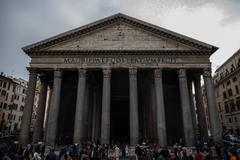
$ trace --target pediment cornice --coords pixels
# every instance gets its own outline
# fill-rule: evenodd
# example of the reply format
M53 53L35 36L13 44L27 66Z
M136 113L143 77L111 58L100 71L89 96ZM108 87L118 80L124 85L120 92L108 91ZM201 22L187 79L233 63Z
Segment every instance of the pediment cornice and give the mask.
M61 55L65 56L74 55L177 55L182 55L186 56L190 55L201 55L210 56L211 54L211 52L210 51L192 50L80 50L82 51L71 50L57 51L51 50L49 51L35 51L29 52L29 55L32 56L50 56Z
M201 50L205 52L210 52L211 54L215 52L218 48L214 46L205 43L188 37L157 26L153 25L126 15L120 13L115 15L114 15L95 22L89 24L69 31L58 35L39 42L23 47L23 49L27 54L36 53L41 50L45 48L49 47L78 36L81 35L86 34L93 31L106 26L117 23L126 23L131 25L142 29L153 33L160 36L167 38L192 47L196 48L196 50Z

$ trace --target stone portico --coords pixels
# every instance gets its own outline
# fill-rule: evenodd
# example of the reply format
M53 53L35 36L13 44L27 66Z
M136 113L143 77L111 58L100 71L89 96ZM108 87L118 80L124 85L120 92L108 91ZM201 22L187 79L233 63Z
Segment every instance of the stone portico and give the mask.
M106 18L76 29L58 35L23 48L24 52L31 57L29 72L29 85L20 135L20 143L25 144L29 142L29 127L30 123L37 77L39 77L41 84L40 98L37 119L33 133L33 142L43 141L48 145L55 145L56 140L68 137L72 143L79 143L83 140L99 140L105 144L109 144L112 140L124 142L134 145L143 140L155 141L160 145L167 145L171 140L184 139L186 146L193 146L196 139L196 133L200 133L201 138L208 138L201 88L201 76L203 76L208 103L209 117L213 141L221 142L221 127L217 111L211 75L211 65L209 58L218 48L148 23L136 19L123 14L117 14ZM45 131L43 132L44 115L47 117ZM195 94L194 98L192 86L194 86ZM48 95L49 102L45 101ZM196 104L195 110L194 100Z

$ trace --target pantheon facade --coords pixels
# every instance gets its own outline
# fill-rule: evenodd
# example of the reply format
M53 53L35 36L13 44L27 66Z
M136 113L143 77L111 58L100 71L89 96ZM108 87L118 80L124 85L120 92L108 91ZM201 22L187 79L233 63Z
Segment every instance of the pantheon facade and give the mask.
M220 142L222 131L217 111L211 73L211 64L209 57L219 48L188 37L148 23L120 13L111 16L33 44L23 47L24 52L31 58L30 67L28 67L29 75L28 89L19 139L21 144L27 144L30 140L30 127L36 82L39 78L41 83L37 118L34 129L32 139L33 143L43 141L48 145L54 146L56 142L67 137L73 143L79 143L85 140L98 140L105 145L113 142L124 142L134 146L144 140L157 143L164 146L180 139L184 140L186 146L193 146L197 138L205 139L209 138L203 104L201 84L203 78L207 100L211 136L215 142ZM42 127L45 119L46 127Z

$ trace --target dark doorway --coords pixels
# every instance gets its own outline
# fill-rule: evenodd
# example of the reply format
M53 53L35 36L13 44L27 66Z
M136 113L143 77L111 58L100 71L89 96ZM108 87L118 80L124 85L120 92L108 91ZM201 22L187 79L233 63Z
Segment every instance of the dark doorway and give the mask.
M129 101L127 100L113 100L111 103L111 127L110 131L111 139L114 143L128 143L129 141Z
M129 92L129 86L128 71L126 70L114 70L112 71L111 82L111 102L110 131L110 136L111 142L123 144L124 143L129 143Z
M167 136L168 142L171 146L172 145L176 142L179 142L180 139L183 139L183 129L182 116L181 103L179 89L178 77L176 72L174 71L164 71L163 74L163 84L164 98L165 112L166 120Z
M76 102L77 94L78 74L77 72L71 71L72 72L65 71L67 72L64 72L62 80L61 93L65 93L63 94L61 94L60 105L59 115L58 120L58 125L57 138L56 140L59 145L62 144L66 145L67 144L71 144L72 142L73 133L74 129L75 115Z

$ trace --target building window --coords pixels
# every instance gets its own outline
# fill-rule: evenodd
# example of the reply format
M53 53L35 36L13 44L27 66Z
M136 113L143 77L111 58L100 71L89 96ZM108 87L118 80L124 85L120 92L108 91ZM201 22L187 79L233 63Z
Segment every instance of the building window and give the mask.
M22 93L25 94L25 89L24 90L23 88Z
M12 95L11 100L12 103L14 100L14 95Z
M227 97L226 92L224 90L223 95L224 99L228 98Z
M220 73L220 79L224 78L223 77L223 73Z
M10 90L10 85L12 84L8 83L8 90Z
M231 66L231 71L232 73L235 69L235 67L233 63Z
M23 103L25 99L23 98L25 97L22 97L22 101Z
M230 117L229 119L229 123L232 123L232 119Z
M23 111L24 110L24 106L21 105L20 107L20 111Z
M227 103L225 101L225 112L228 113L229 113L229 108Z
M0 80L0 87L2 87L2 80Z
M218 106L220 112L221 110L221 103L218 103Z
M5 103L4 102L3 109L7 109L7 104Z
M229 73L228 69L226 69L225 72L226 75L230 74Z
M228 92L229 97L233 96L232 95L232 89L229 89Z
M6 88L6 82L3 82L3 88Z
M2 108L3 107L3 103L1 101L0 103L0 108Z
M8 99L8 92L6 95L6 102Z
M1 95L4 96L6 95L6 91L4 90L3 89Z
M231 112L234 112L235 110L235 105L233 101L230 102Z
M237 85L235 86L236 94L239 94L239 89Z
M230 79L228 82L227 80L227 85L230 85L231 84Z
M234 117L236 123L237 121L238 123L237 117Z
M234 76L232 80L233 82L237 81L237 78L235 77Z
M223 83L222 87L225 88L225 85Z
M7 119L10 120L11 118L11 114L9 112L8 117Z

